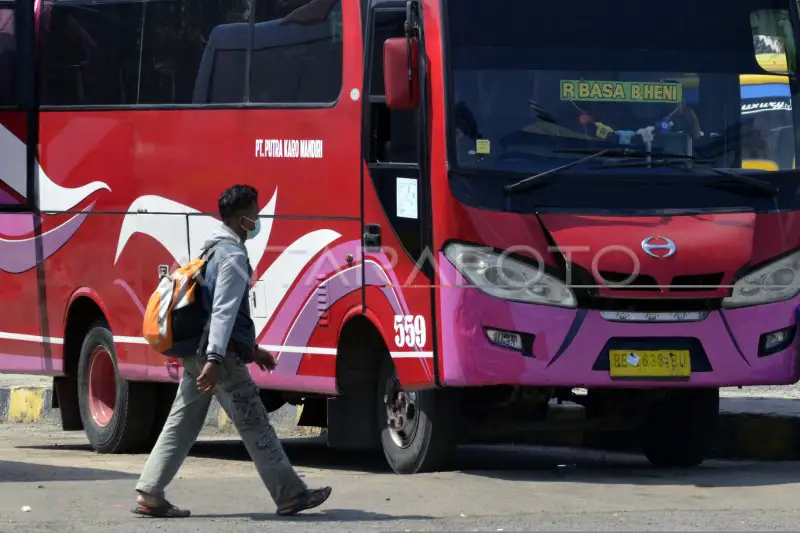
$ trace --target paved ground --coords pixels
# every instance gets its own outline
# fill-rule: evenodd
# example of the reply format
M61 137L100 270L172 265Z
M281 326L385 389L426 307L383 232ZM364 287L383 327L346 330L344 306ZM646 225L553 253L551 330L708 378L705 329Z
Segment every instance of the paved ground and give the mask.
M800 463L711 462L701 468L685 472L669 472L653 469L640 458L579 451L523 448L466 448L460 451L457 472L400 477L388 472L380 457L335 453L313 441L294 441L286 444L291 458L310 485L330 484L335 488L331 500L317 512L291 519L278 519L240 443L207 435L199 442L169 493L175 503L192 508L194 517L179 522L140 518L129 514L135 480L145 458L141 456L100 456L90 451L82 434L64 433L48 426L0 424L0 532L127 532L146 533L165 530L181 532L217 530L249 532L346 531L469 531L593 530L597 531L668 530L796 530L800 515L796 499L800 491Z
M795 417L800 417L800 383L788 386L773 386L721 389L721 410L732 413L767 414L772 414Z
M46 376L30 375L8 374L0 373L0 387L29 386L51 386L54 378Z
M800 384L793 385L773 386L745 387L740 388L730 388L722 389L721 393L723 397L734 398L743 398L747 397L756 398L787 399L800 399Z

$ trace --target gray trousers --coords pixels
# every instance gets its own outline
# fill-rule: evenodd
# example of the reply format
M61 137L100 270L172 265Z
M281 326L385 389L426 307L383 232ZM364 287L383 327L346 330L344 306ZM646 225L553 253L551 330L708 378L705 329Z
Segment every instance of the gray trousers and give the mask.
M273 500L279 507L295 499L307 488L290 463L276 434L247 367L235 354L229 353L222 366L221 373L214 395L237 429L244 444ZM196 381L206 361L199 357L188 357L183 360L184 372L171 410L161 433L147 461L135 490L164 499L165 489L177 473L202 429L211 401L211 395L202 394L198 389Z

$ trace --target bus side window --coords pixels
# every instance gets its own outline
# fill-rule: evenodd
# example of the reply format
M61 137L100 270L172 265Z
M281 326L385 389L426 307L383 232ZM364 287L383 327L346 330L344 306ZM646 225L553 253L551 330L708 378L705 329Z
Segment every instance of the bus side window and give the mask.
M278 2L274 0L254 0L254 15L253 46L250 70L250 101L254 103L286 103L329 104L336 101L342 91L343 67L342 19L342 0L293 0Z
M166 1L157 0L145 2L139 104L184 104L239 103L244 101L244 88L249 12L248 2L219 2L215 0L188 0Z
M14 28L14 17L13 4L0 3L0 108L5 107L16 107L17 103L16 98L16 38Z
M388 12L378 11L376 15L376 22L373 36L370 79L371 109L371 161L388 163L416 163L418 159L417 132L417 115L416 110L391 111L381 99L385 94L383 79L383 44L386 39L404 36L405 12Z
M39 20L40 73L41 87L40 101L42 105L71 106L94 105L131 105L137 103L142 12L144 4L129 2L125 3L111 2L92 3L76 2L43 3Z

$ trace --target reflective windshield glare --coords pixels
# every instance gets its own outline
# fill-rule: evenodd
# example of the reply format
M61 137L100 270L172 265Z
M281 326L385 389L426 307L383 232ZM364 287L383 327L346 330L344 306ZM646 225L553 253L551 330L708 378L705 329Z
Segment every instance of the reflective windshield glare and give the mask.
M612 3L583 0L556 2L458 0L447 3L452 129L451 155L459 167L536 173L584 156L571 152L623 147L659 154L690 156L693 165L752 172L795 169L795 132L789 75L793 76L795 47L788 0L679 0L672 2L649 2L618 0ZM610 162L604 157L568 172L604 172L597 167ZM677 172L673 167L653 167L645 172Z

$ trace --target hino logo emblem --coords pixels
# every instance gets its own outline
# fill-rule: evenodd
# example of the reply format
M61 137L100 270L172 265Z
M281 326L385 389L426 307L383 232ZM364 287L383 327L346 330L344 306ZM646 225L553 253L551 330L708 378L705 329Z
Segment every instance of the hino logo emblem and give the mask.
M676 253L676 246L674 242L668 238L660 236L656 237L648 237L643 240L641 246L645 253L655 258L661 259L670 257Z

